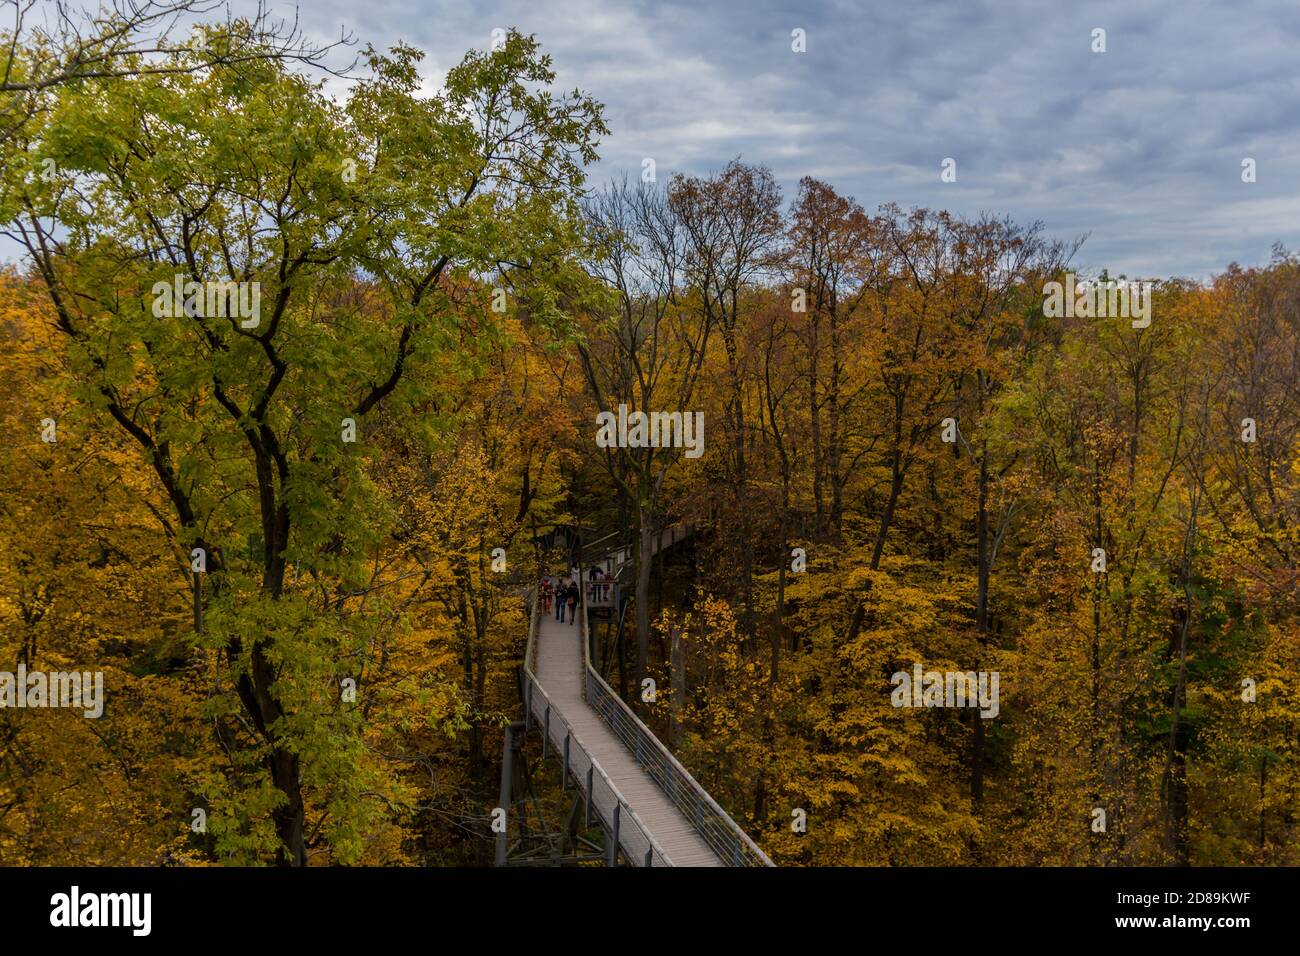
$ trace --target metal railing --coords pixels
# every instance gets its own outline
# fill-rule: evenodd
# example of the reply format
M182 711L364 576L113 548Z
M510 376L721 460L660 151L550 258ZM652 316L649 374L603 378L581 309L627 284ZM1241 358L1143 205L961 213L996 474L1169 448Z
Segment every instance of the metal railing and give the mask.
M611 579L605 580L588 580L585 585L585 598L587 606L593 608L618 608L619 583Z
M603 563L607 571L616 576L620 574L624 568L631 565L635 549L639 546L635 542L625 545L608 546L611 542L622 537L622 532L613 532L584 545L580 552L580 567L585 570L593 563ZM694 534L694 525L688 522L678 522L662 529L658 532L652 544L651 555L655 555Z
M588 566L591 562L599 557L603 557L610 553L611 549L610 545L623 537L623 531L615 531L583 544L579 552L579 562L581 566Z
M723 862L731 866L774 866L771 860L715 801L602 678L591 663L586 606L586 587L579 589L583 597L581 633L584 667L584 698L632 754L638 763L682 813Z
M525 703L525 726L535 719L542 729L544 759L552 747L563 763L562 786L567 789L570 777L586 798L586 825L591 826L593 811L609 836L609 863L615 866L617 851L621 848L626 859L636 866L675 866L672 860L657 842L558 708L554 706L535 675L535 649L540 616L540 602L535 588L529 592L531 616L523 670L523 691ZM585 613L582 639L585 647Z

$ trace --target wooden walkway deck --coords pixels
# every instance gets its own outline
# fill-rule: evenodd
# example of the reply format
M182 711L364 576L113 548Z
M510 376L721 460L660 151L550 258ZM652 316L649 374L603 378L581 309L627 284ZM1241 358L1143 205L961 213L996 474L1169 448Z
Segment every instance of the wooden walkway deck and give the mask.
M559 623L552 612L540 615L535 653L535 675L558 718L552 725L552 738L559 747L563 732L556 733L561 720L571 728L630 806L639 821L675 866L724 866L721 860L655 782L638 764L633 755L583 698L584 666L580 632L582 624ZM639 860L650 845L630 822L620 827L620 842L630 857ZM602 795L599 784L593 797L600 810L602 802L614 802L611 794ZM582 780L587 768L574 765L575 775Z

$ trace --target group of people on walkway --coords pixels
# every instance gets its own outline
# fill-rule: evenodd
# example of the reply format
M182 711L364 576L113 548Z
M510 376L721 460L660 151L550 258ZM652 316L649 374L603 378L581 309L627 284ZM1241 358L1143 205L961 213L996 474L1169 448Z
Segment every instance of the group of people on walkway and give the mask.
M576 621L577 607L580 597L578 585L572 578L564 582L557 576L553 579L548 576L543 578L540 587L540 592L543 603L543 610L550 613L553 603L556 617L562 624L565 620L565 613L567 608L570 625Z
M608 600L610 583L614 578L599 565L593 565L588 576L591 583L590 599L602 602Z
M554 605L555 617L561 622L566 621L566 609L570 625L574 623L581 598L579 587L576 581L579 569L574 569L567 580L557 576L544 575L538 587L544 612L549 613ZM598 565L594 565L589 572L589 600L603 602L608 600L611 583L614 579L612 575L605 571Z

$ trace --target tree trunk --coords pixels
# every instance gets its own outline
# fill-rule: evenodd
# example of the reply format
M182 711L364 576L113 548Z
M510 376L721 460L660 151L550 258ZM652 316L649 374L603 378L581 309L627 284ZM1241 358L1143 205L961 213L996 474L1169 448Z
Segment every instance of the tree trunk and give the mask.
M810 417L810 442L813 461L812 465L813 489L815 512L814 534L818 540L822 539L826 523L823 484L824 458L822 444L820 413L817 394L818 360L818 320L815 309L810 321L808 386L808 397Z
M872 570L878 570L886 540L903 484L903 473L901 469L901 453L896 449L891 464L892 470L890 491L884 511L881 517L873 550L870 566Z
M267 658L262 643L256 642L252 648L250 674L251 695L240 694L251 715L256 715L255 724L272 747L267 760L273 784L283 795L284 801L271 813L282 845L277 849L277 864L284 866L305 866L307 862L305 843L305 809L301 788L300 758L273 728L285 713L272 691L276 678L275 669ZM276 601L282 596L287 561L285 557L289 533L288 507L276 501L269 458L258 453L257 462L265 552L262 591Z
M990 573L990 559L988 533L988 494L989 476L987 464L987 441L981 442L976 530L977 542L977 585L976 622L981 666L987 647L989 632L988 597ZM984 795L985 746L984 718L976 714L970 764L970 788L973 813L978 817L982 810Z
M650 633L650 591L654 538L654 532L648 507L642 506L639 512L639 544L636 570L637 574L635 599L636 605L636 645L635 684L632 695L632 705L639 714L642 710L641 691L648 668L648 652Z
M686 681L685 676L685 662L681 642L681 631L679 627L674 627L671 636L671 659L670 733L669 735L670 747L676 748L680 737L680 714L684 701Z
M241 700L259 732L271 747L266 762L273 784L284 798L280 806L271 813L281 845L276 851L277 864L284 866L306 866L305 831L305 810L302 796L299 758L271 729L283 715L283 710L271 692L275 677L274 670L259 643L252 648L249 672L239 678L237 689ZM237 642L231 648L232 655L239 656L239 647Z

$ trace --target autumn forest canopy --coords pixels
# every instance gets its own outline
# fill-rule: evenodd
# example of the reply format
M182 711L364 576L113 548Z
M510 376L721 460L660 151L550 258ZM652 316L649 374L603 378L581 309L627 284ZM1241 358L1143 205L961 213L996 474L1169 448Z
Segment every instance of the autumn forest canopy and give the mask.
M854 198L811 176L785 191L758 156L703 173L593 175L605 124L598 91L558 89L554 64L533 38L511 30L492 50L469 52L430 93L415 48L368 49L340 87L238 20L154 51L67 52L2 36L0 222L16 255L0 277L0 672L103 672L103 712L0 706L0 865L490 864L504 727L521 718L519 672L529 628L527 590L570 567L551 530L573 526L629 549L624 611L600 629L602 675L777 865L1300 865L1300 259L1279 246L1267 266L1228 266L1208 281L1149 277L1149 319L1045 306L1045 288L1074 279L1077 240L1050 236L1046 225ZM997 675L995 712L899 697L898 673ZM628 413L655 413L656 442L628 440ZM686 544L657 551L658 532L689 526Z

